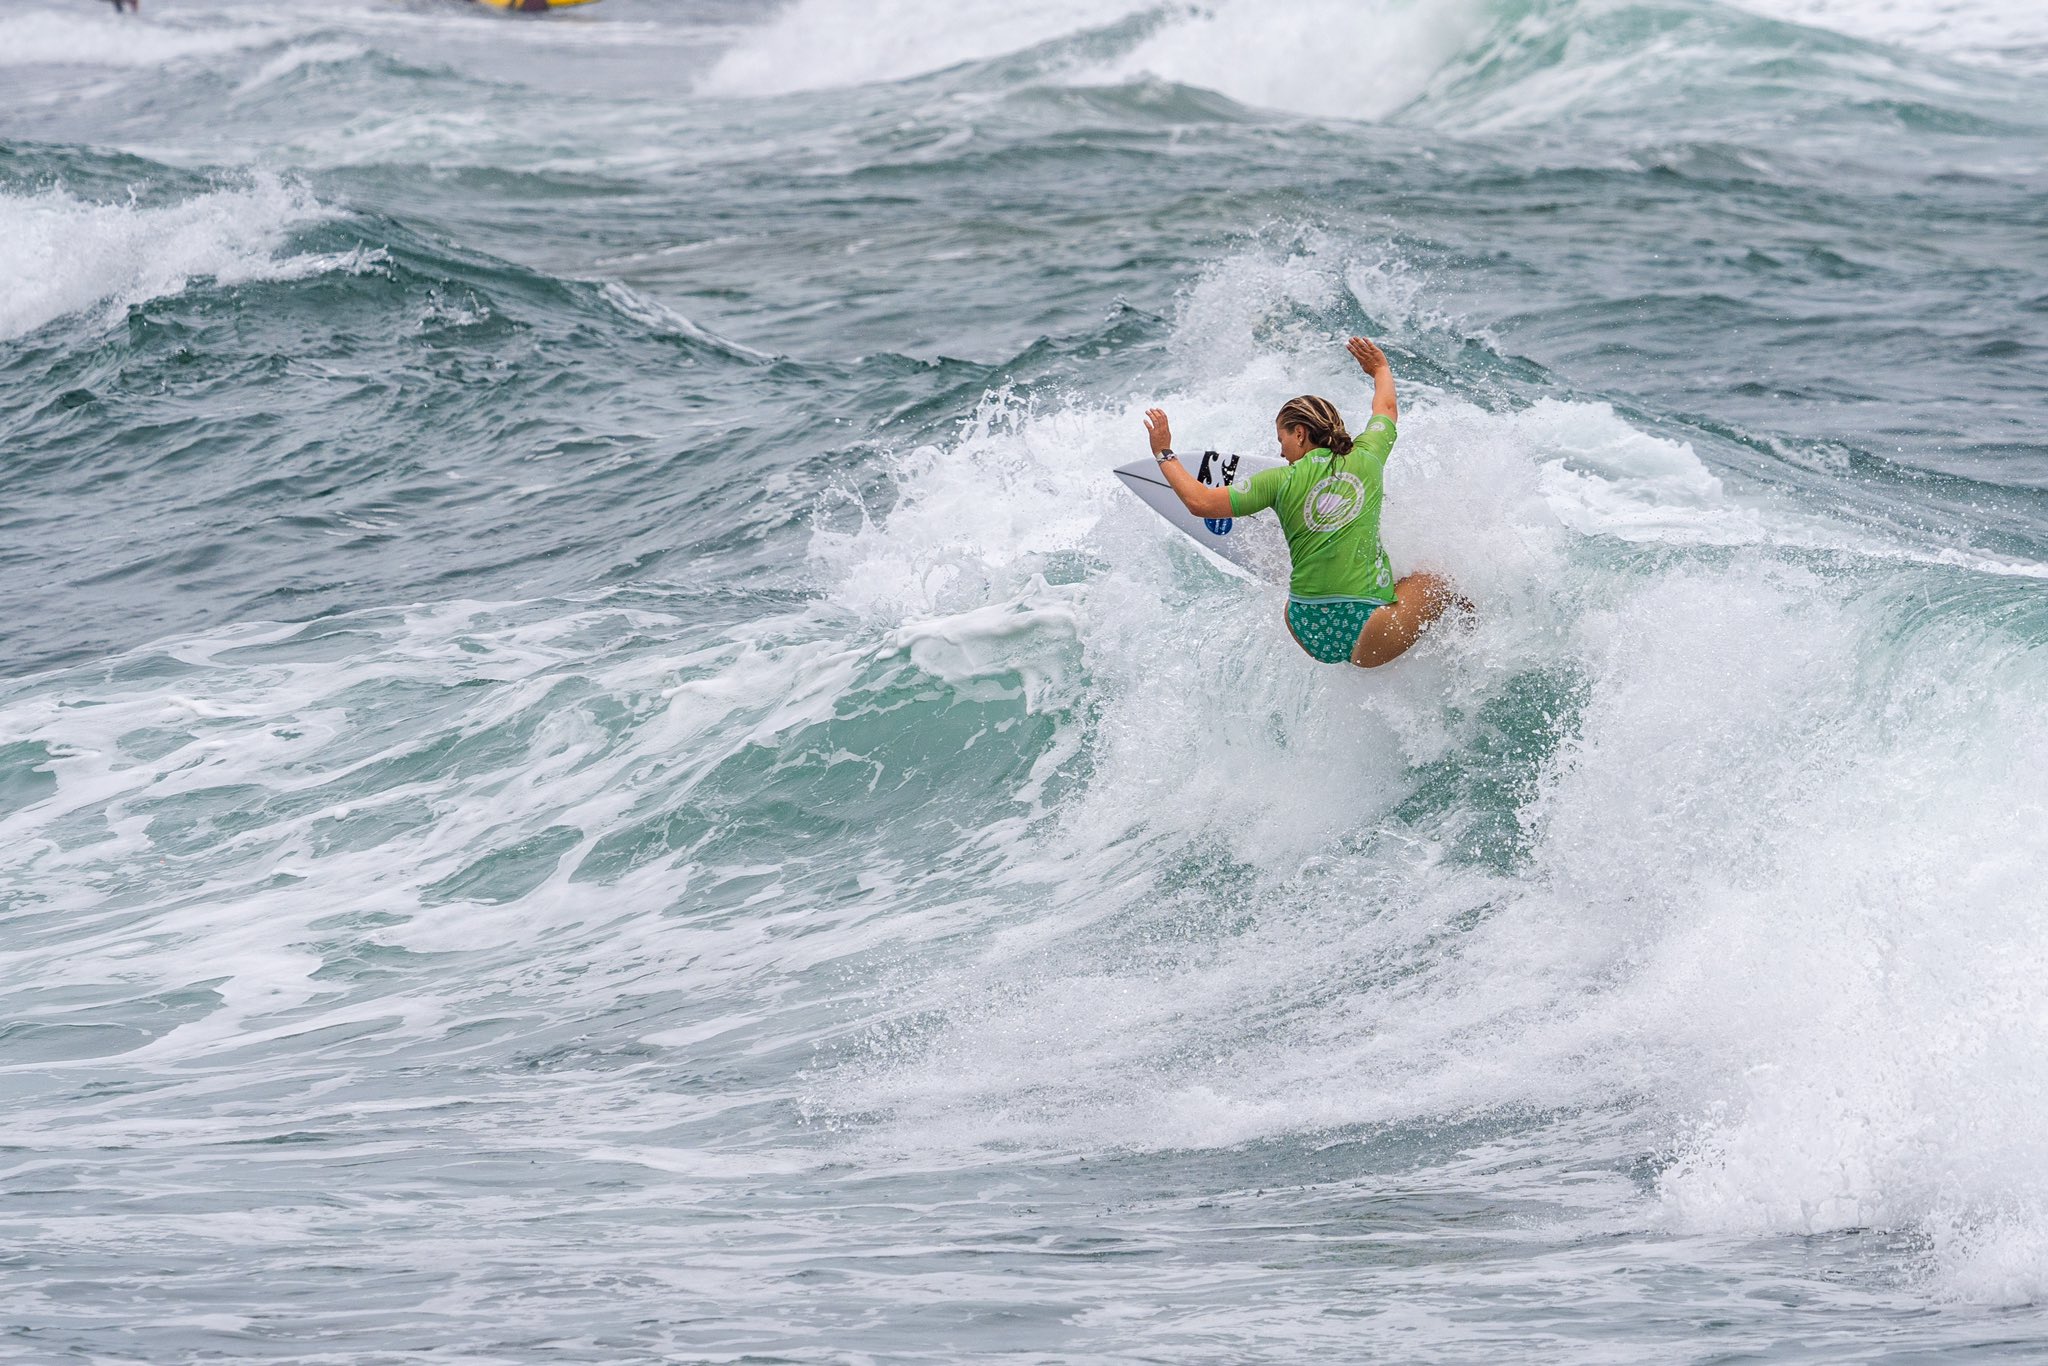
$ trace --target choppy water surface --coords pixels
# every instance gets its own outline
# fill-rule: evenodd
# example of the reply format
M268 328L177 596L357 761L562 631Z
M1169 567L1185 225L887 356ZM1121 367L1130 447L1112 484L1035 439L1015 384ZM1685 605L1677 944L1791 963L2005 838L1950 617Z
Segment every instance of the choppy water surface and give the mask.
M2021 1359L2048 1351L2048 788L2048 22L2018 0L1923 0L1878 11L1828 0L1311 0L698 3L622 0L535 22L404 0L151 0L140 19L55 0L0 11L0 1204L4 1356L31 1361L694 1362ZM1304 389L1366 403L1333 338L1382 337L1406 388L1386 529L1397 566L1447 569L1484 611L1380 675L1318 668L1286 643L1276 586L1224 576L1116 487L1155 400L1186 444L1264 450L1277 404Z

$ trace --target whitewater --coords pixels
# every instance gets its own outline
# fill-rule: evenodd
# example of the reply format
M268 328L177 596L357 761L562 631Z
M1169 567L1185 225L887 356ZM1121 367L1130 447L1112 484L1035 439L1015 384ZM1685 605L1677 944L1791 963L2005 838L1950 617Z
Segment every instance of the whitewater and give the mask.
M2020 1360L2048 1351L2048 157L2048 21L2019 0L1172 0L614 0L535 20L441 0L149 0L135 17L71 0L16 0L0 17L0 435L0 1358L30 1362L1512 1362ZM1224 572L1117 485L1156 402L1186 447L1269 453L1277 406L1305 391L1365 413L1346 334L1380 339L1403 385L1384 532L1396 569L1447 572L1481 610L1382 671L1316 666L1287 641L1279 582Z

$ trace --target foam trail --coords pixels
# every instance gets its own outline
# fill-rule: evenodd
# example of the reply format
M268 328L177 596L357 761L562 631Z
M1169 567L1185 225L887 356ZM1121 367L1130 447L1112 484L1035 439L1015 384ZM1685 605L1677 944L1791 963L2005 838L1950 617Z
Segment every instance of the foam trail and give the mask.
M246 96L268 85L310 68L323 65L344 63L365 55L366 49L354 43L330 41L291 46L265 62L258 71L239 84L236 94Z
M758 29L743 35L706 76L699 88L708 93L745 94L757 91L815 90L903 79L959 64L1008 54L1127 17L1148 7L1147 0L1058 0L1028 5L992 3L987 0L901 0L881 7L855 0L797 0Z
M625 316L658 331L698 341L734 357L758 363L771 362L775 357L714 333L674 310L616 281L608 281L601 286L601 295Z

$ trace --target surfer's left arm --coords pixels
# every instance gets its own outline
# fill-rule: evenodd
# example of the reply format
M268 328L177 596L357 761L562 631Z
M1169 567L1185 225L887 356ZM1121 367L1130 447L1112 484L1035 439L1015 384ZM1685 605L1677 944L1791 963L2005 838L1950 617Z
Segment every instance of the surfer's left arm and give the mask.
M1162 475L1189 512L1199 517L1214 519L1227 518L1232 515L1230 494L1227 488L1210 487L1199 482L1175 456L1158 457L1171 451L1171 432L1165 411L1155 408L1147 411L1145 423L1151 448Z

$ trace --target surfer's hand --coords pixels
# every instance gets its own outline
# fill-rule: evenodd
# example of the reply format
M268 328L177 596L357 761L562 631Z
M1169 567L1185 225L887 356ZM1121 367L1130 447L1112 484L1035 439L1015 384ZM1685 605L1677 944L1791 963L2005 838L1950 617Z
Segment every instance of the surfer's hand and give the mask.
M1347 343L1347 349L1368 376L1377 377L1381 370L1389 368L1389 363L1383 351L1372 341L1363 337L1352 336Z
M1163 410L1155 408L1147 410L1145 422L1152 452L1155 456L1172 448L1172 441L1167 414Z

